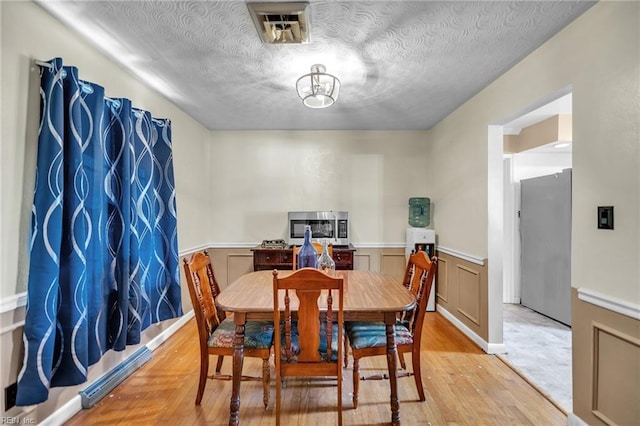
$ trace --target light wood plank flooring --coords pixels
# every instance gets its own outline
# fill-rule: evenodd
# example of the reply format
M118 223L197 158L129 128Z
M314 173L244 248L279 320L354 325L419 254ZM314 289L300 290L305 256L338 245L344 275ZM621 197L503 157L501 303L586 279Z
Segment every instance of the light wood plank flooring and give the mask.
M428 313L425 323L421 360L427 401L419 403L412 377L398 379L402 424L412 425L567 425L567 417L495 356L486 354L438 313ZM153 359L138 370L96 405L77 414L66 424L71 425L151 425L164 424L187 425L227 425L231 382L209 380L201 406L194 405L199 369L199 354L196 327L193 319L153 353ZM330 425L337 424L335 379L289 379L283 391L282 425ZM344 370L344 424L349 425L382 425L390 423L389 381L364 381L360 383L359 407L354 411L351 401L351 366ZM242 382L240 422L245 425L275 425L273 410L275 395L272 380L270 402L267 410L263 408L261 382ZM361 362L361 374L365 375L387 369L385 357L364 358ZM260 375L261 361L245 358L244 374ZM231 359L224 359L223 373L231 373Z

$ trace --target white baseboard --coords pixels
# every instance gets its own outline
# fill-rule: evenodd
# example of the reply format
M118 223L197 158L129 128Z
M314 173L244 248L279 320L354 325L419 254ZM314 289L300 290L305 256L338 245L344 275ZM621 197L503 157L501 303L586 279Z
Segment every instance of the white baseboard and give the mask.
M159 346L170 338L173 334L190 320L195 315L193 310L186 313L165 330L146 344L147 348L151 351L155 351Z
M488 343L486 353L494 355L497 354L503 354L507 352L506 347L503 343Z
M78 394L49 416L40 423L42 425L50 425L55 426L63 424L70 419L76 414L82 410L82 400L80 395ZM194 311L192 310L185 314L157 336L151 340L145 345L150 351L154 351L156 349L180 328L194 316ZM118 364L111 369L110 371L117 369L120 364ZM100 379L100 377L92 382L93 383ZM104 374L110 374L108 372Z
M587 426L589 425L585 422L583 420L573 413L569 413L568 416L568 426Z
M80 411L82 410L82 404L80 395L78 394L48 417L41 422L40 425L45 426L55 426L62 425ZM27 424L26 421L22 423Z
M440 313L455 326L479 346L488 354L496 354L505 353L506 349L503 343L491 343L487 342L468 327L448 311L439 305L437 305L437 311Z

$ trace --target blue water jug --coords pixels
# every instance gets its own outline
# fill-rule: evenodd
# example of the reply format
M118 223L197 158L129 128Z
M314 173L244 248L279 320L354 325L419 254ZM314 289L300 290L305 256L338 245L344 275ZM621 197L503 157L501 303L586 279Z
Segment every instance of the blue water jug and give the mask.
M427 227L430 222L430 199L425 197L415 197L413 198L409 198L409 207L408 222L411 227Z

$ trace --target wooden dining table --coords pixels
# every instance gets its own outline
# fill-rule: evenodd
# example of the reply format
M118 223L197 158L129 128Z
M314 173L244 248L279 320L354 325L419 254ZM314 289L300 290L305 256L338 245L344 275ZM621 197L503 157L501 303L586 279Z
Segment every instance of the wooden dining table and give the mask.
M398 280L379 272L355 270L331 272L344 278L344 320L384 321L386 325L387 351L386 355L389 375L390 389L391 424L400 425L400 413L397 389L397 352L394 333L394 325L396 321L396 313L413 308L415 304L415 297ZM233 358L233 380L229 424L234 426L239 424L240 390L243 362L244 333L246 320L265 320L273 319L273 271L264 270L245 274L233 282L218 295L217 302L222 309L233 314L235 325L234 353ZM293 271L279 271L280 278L289 275Z

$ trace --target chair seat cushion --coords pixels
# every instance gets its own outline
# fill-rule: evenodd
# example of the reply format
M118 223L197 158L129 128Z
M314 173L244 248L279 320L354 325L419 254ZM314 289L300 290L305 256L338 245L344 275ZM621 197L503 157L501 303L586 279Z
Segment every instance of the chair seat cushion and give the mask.
M244 348L251 349L263 349L271 347L273 343L273 323L269 321L248 321L245 326ZM233 347L233 343L235 336L235 324L232 318L226 318L216 329L209 338L208 343L208 347L223 347L228 348Z
M345 323L346 333L348 337L350 345L353 349L358 349L378 347L386 347L386 325L382 322L349 321ZM396 345L413 344L412 336L408 328L400 323L394 324L394 333Z
M293 320L291 330L291 349L289 354L287 355L285 339L284 324L281 324L280 330L281 334L281 352L282 360L288 362L295 362L300 351L299 342L299 334L296 320L295 322ZM318 349L322 359L326 361L327 351L327 345L326 324L322 323L320 330L320 343ZM336 362L338 358L338 325L333 323L332 342L331 344L332 352L331 362Z

